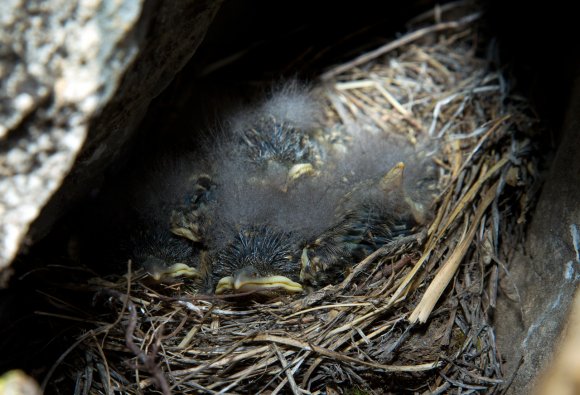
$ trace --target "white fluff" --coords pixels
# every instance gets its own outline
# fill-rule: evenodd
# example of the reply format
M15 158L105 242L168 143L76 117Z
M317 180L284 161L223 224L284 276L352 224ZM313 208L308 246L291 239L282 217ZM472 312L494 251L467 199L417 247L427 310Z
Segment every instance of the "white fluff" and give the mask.
M203 145L190 155L182 155L169 161L166 165L166 173L156 172L156 180L143 193L156 208L148 210L168 219L172 207L186 201L193 182L192 175L209 174L217 185L211 201L204 210L210 224L205 227L205 236L214 248L219 248L227 243L233 231L243 225L269 226L293 233L298 240L311 240L337 222L336 209L349 191L353 190L364 181L371 186L401 160L406 164L406 185L413 197L423 203L428 200L426 189L417 190L412 187L425 177L425 163L410 163L415 151L397 139L356 130L344 153L334 150L330 142L310 140L318 146L317 153L323 158L322 163L315 163L316 175L302 177L288 185L288 169L278 162L257 166L249 160L243 139L243 131L253 127L257 120L271 118L301 130L307 135L320 128L321 107L307 88L294 81L272 91L265 99L230 115L225 115L221 130L210 132L213 142L202 139ZM383 196L374 188L358 188L351 198L354 202L390 205L397 206L402 198L399 190L391 196Z

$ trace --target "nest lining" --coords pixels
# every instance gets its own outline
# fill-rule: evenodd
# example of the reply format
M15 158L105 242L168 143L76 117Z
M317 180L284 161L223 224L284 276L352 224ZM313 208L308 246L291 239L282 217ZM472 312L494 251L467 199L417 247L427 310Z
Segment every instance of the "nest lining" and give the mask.
M185 284L158 285L147 282L144 273L129 264L127 276L91 279L83 289L95 293L96 305L107 307L109 312L91 320L89 328L58 361L45 381L54 380L54 370L76 382L76 393L146 392L179 393L334 393L344 388L361 393L398 392L451 393L465 391L496 393L507 385L490 320L498 292L499 278L516 246L532 200L530 190L536 179L535 165L530 155L529 131L536 126L524 99L512 95L502 70L494 70L492 60L479 57L479 14L459 8L452 11L463 13L458 17L442 14L443 22L426 24L433 15L422 17L422 26L381 48L324 74L318 92L325 103L327 127L361 125L373 132L399 134L412 146L435 140L429 155L439 175L431 217L424 231L385 245L354 266L344 281L299 297L285 297L269 302L242 305L228 302L228 297L215 298L189 294Z

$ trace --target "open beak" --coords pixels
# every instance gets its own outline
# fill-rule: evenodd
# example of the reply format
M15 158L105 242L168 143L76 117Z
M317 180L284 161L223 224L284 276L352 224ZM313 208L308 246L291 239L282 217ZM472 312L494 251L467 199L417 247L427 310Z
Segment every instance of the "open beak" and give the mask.
M302 285L284 276L264 276L266 277L257 276L252 270L242 270L231 276L220 279L216 287L215 294L221 294L227 291L232 291L235 293L255 292L260 293L270 293L277 290L290 293L297 293L303 291Z

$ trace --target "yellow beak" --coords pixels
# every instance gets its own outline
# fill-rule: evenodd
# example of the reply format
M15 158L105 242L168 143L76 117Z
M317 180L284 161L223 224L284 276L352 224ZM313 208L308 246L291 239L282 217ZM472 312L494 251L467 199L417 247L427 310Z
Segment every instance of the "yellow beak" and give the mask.
M261 277L249 276L244 270L235 275L226 277L220 279L216 287L215 294L221 294L229 290L235 293L256 292L267 292L279 290L291 293L297 293L303 291L302 285L284 276L273 276Z

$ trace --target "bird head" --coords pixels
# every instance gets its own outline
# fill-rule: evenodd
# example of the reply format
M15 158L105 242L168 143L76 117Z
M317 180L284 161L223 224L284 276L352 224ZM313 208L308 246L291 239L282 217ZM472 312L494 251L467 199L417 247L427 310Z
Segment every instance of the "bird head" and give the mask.
M141 237L133 248L132 258L148 272L151 277L158 282L171 283L182 277L194 278L199 278L200 274L196 268L195 259L190 241L165 231L159 230L159 226L154 230L140 233Z
M280 293L300 293L303 289L302 285L297 282L300 268L299 261L295 253L291 235L275 230L267 225L240 231L236 236L213 260L213 274L216 294L230 293L245 293L249 292L268 295Z

